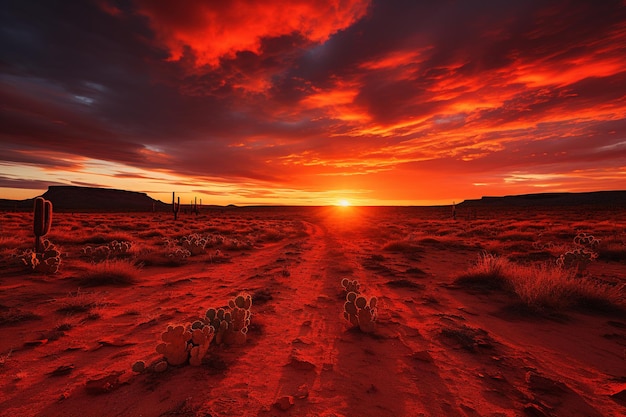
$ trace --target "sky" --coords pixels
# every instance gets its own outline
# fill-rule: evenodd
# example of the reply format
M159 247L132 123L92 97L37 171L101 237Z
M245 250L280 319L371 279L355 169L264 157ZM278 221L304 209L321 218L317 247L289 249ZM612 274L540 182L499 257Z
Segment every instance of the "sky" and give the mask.
M174 190L183 202L199 197L204 204L273 205L327 205L344 200L353 205L439 205L487 196L550 192L573 192L626 189L626 1L485 0L293 0L119 0L64 1L2 0L0 23L0 198L23 199L41 195L49 185L93 186L138 191L169 203Z

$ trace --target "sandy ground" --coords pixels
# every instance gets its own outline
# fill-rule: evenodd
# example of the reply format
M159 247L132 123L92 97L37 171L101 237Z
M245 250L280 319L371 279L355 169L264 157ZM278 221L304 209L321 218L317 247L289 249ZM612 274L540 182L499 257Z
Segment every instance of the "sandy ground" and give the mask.
M453 221L448 209L330 207L298 209L236 209L181 216L175 223L170 213L123 214L55 214L49 238L64 252L60 273L50 275L28 272L11 255L31 245L32 214L0 213L0 268L0 416L148 416L586 416L620 416L626 413L626 318L622 314L567 310L555 315L538 315L515 311L511 294L495 291L468 291L452 283L473 264L484 250L517 259L547 258L551 255L537 247L566 245L579 229L605 236L626 236L626 213L581 211L562 213L495 212L461 213ZM253 295L252 318L245 346L212 346L201 366L182 365L160 372L133 373L131 366L140 359L152 366L163 358L154 350L168 324L190 324L211 307L223 306L241 291ZM123 258L141 265L133 285L86 285L82 275L95 266L80 252L85 246L127 237L134 249ZM153 261L163 249L163 238L177 239L187 233L212 234L249 242L243 249L222 249L218 258L213 247L176 267ZM360 281L364 295L378 297L378 317L374 333L365 334L343 319L343 278ZM626 262L598 260L591 264L587 273L614 285L626 282ZM400 241L405 246L387 246Z

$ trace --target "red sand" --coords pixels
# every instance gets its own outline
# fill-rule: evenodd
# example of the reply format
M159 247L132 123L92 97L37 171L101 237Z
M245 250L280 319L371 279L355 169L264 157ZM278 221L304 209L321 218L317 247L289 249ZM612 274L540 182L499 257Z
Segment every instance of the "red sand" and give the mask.
M622 416L626 411L626 317L570 310L549 318L507 310L513 302L510 295L500 292L470 292L451 285L485 249L519 257L532 252L532 242L497 240L504 231L532 230L535 240L567 245L576 229L606 235L626 236L626 213L535 213L527 220L528 213L478 212L478 220L448 219L448 210L350 208L232 210L181 216L175 223L169 214L55 214L50 239L65 253L60 272L54 275L31 274L11 260L12 250L31 247L32 214L1 213L0 246L0 313L4 319L0 327L0 416L326 416ZM81 286L81 275L90 268L80 251L94 235L109 239L127 236L133 243L133 257L141 261L160 247L162 237L177 238L191 232L249 239L254 246L241 250L223 250L224 258L218 262L208 254L190 257L184 266L145 265L139 272L134 286ZM130 366L139 359L151 365L162 357L154 350L167 324L189 324L211 307L220 307L243 290L253 295L252 323L245 346L213 346L202 366L169 367L164 373L133 373ZM378 320L374 334L364 334L343 319L342 278L358 279L366 295L379 297ZM589 267L589 274L611 283L626 282L626 263L597 260ZM413 242L411 247L395 251L382 249L393 241ZM93 304L81 312L63 307L80 303ZM106 392L98 394L87 388L94 384Z

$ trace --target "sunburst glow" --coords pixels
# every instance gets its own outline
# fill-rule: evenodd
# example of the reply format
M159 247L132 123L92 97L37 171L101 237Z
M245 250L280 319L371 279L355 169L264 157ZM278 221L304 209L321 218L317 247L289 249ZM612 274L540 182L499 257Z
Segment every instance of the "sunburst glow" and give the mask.
M344 199L340 199L342 200L339 200L337 205L343 207L347 207L351 205L351 204L348 200Z

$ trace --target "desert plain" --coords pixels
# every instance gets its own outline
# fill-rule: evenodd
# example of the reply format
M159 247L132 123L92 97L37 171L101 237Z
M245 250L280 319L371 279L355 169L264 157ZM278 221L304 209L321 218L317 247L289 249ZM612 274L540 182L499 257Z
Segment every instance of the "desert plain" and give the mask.
M181 213L175 221L171 212L143 213L54 213L50 232L45 237L61 252L58 273L35 272L21 261L26 250L34 248L33 212L0 212L0 417L190 416L312 416L329 417L384 416L555 416L616 417L626 414L626 210L622 208L459 208L454 219L450 207L236 207L204 209L199 214ZM211 308L224 308L239 294L251 295L250 319L244 344L211 344L200 364L163 365L164 356L156 350L168 325L189 327ZM347 292L342 285L343 280L358 281L360 295L377 300L372 331L363 331L344 317ZM563 254L577 249L576 235L594 236L593 259L583 265L561 265L557 262ZM183 238L203 239L203 248L190 256L180 256ZM96 250L113 242L128 242L120 252Z

